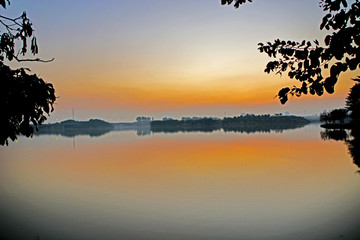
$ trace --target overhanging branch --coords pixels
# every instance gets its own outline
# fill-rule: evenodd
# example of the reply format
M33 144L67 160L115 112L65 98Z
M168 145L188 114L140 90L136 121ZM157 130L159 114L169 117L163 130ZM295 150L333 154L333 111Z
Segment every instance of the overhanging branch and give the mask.
M20 59L16 56L14 56L14 59L19 62L41 62L46 63L51 62L55 60L55 58L53 58L49 60L43 60L39 58L29 59Z

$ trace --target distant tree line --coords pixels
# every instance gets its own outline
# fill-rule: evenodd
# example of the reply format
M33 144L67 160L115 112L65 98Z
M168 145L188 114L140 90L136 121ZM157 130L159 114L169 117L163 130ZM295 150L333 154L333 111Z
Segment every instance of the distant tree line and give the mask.
M39 131L34 134L45 134L58 135L70 137L81 135L100 136L104 134L113 130L114 128L112 124L98 119L92 119L88 121L81 121L67 120L59 123L39 125Z
M141 116L140 116L136 118L136 121L139 122L149 122L153 120L153 118Z
M249 133L254 132L270 132L271 130L280 131L284 129L290 129L303 126L311 122L302 117L292 116L279 116L246 114L248 115L243 116L223 118L223 120L214 118L189 119L185 120L176 120L172 119L160 121L153 121L150 123L151 131L156 132L177 132L181 131L185 132L190 131L195 131L210 132L223 129L225 131L245 132Z

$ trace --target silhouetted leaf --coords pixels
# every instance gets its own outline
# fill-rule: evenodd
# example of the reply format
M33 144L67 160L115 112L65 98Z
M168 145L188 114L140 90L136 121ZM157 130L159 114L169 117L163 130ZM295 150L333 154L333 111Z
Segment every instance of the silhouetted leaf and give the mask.
M336 78L329 77L325 79L324 84L325 90L330 94L334 93L334 87L336 83Z
M289 97L285 96L281 98L280 99L281 104L285 104L288 100L288 98Z
M284 104L286 103L288 99L287 95L290 91L290 88L286 87L288 88L284 88L279 91L278 95L281 103Z
M331 37L332 36L328 35L325 37L325 45L328 45L326 46L330 45Z
M0 0L0 5L4 8L6 8L6 5L5 0Z
M350 60L348 60L348 65L351 71L352 70L356 70L359 64L359 59L354 58Z

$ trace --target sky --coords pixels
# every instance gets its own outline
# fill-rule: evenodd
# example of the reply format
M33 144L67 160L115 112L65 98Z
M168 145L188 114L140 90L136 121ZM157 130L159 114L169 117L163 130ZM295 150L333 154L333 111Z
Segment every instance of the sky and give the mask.
M11 17L19 16L25 10L34 26L39 46L39 57L46 59L56 58L52 63L9 63L14 67L28 67L47 82L53 83L58 98L49 121L53 122L72 118L73 108L76 120L86 120L92 118L98 118L113 122L134 121L137 116L149 116L158 119L165 117L179 118L183 116L232 116L247 113L261 114L287 112L299 115L309 115L344 106L345 98L353 83L350 79L356 76L356 71L344 74L335 89L335 94L325 94L321 97L311 96L290 98L289 102L282 106L275 97L280 88L298 84L285 76L264 73L265 64L272 59L257 51L257 43L272 41L277 38L298 41L319 39L321 43L327 32L320 31L319 27L324 13L316 0L256 0L237 9L231 6L221 6L220 0L139 0L135 1L111 0L100 1L90 0L13 0L6 10L1 9L1 14Z

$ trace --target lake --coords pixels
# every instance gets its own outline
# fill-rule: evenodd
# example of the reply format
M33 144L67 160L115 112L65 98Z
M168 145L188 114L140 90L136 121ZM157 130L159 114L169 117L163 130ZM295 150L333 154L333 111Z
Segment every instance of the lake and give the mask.
M0 148L0 201L1 239L64 239L68 240L123 239L320 239L360 239L360 176L346 145L341 141L323 141L320 134L322 130L318 124L310 124L302 128L280 131L246 133L217 131L209 132L188 132L140 134L135 131L112 131L98 137L83 136L67 137L52 135L38 135L31 139L20 138L18 142Z

